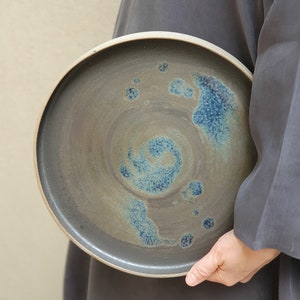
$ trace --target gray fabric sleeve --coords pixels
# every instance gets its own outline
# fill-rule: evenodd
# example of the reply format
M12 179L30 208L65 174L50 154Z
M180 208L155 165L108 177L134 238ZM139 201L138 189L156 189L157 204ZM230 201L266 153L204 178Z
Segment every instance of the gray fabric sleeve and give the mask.
M263 12L268 9L269 3L273 0L265 0L266 4L263 5L263 0L253 0L249 1L231 0L227 1L213 0L153 0L149 1L137 0L122 0L120 9L114 32L114 37L136 32L149 31L169 31L187 34L201 38L210 42L222 48L236 57L252 71L256 55L256 42L263 20Z
M300 0L275 0L267 15L259 37L258 46L258 55L255 67L254 78L250 107L250 123L252 134L258 150L258 161L256 167L242 185L237 196L235 207L235 221L234 226L235 234L251 248L256 249L269 247L278 249L292 257L300 259L300 19Z

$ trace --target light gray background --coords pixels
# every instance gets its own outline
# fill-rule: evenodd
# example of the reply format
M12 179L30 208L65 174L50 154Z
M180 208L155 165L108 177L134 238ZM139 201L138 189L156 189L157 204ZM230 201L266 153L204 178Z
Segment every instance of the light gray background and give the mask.
M100 0L90 1L54 0L50 1L40 0L0 0L0 105L1 147L0 166L0 300L58 300L62 298L63 274L68 240L53 220L44 203L37 184L33 159L34 137L38 119L52 89L69 66L86 51L111 38L120 0Z

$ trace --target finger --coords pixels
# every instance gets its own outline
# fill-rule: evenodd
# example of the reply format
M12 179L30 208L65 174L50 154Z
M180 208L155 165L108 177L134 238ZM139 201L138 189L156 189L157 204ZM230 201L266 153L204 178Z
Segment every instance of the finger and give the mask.
M218 262L216 256L214 255L210 252L194 265L188 273L186 277L186 281L187 285L192 286L196 286L196 285L201 283L206 280L214 274L218 268Z

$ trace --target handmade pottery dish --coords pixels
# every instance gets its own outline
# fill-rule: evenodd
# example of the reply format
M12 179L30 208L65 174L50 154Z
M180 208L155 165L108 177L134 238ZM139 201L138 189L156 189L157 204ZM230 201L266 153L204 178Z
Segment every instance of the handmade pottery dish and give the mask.
M36 166L39 184L47 206L55 220L72 241L93 257L117 269L134 274L149 277L172 277L184 275L193 264L208 251L220 235L232 228L234 202L239 186L252 169L257 157L248 126L248 109L251 85L251 73L236 59L221 49L201 39L181 34L165 32L148 32L129 35L112 40L90 51L71 67L55 88L41 116L36 137Z

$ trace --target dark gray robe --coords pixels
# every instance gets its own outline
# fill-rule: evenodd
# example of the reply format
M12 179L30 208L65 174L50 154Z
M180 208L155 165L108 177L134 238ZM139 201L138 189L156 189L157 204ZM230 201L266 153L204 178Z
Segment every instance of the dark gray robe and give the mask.
M138 277L115 270L102 264L91 258L71 243L67 259L64 294L65 299L103 299L107 300L130 299L220 299L283 300L300 299L300 69L300 0L156 0L124 0L121 5L114 36L118 36L135 32L154 30L172 31L189 34L209 41L224 49L236 57L254 73L253 89L250 104L250 122L251 130L258 152L258 161L254 170L241 186L236 200L234 226L235 234L251 248L256 249L271 247L282 251L280 257L258 272L249 283L227 287L214 283L206 282L194 288L190 288L185 285L184 278L162 279L154 279Z

